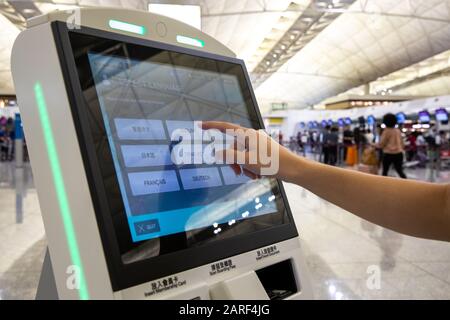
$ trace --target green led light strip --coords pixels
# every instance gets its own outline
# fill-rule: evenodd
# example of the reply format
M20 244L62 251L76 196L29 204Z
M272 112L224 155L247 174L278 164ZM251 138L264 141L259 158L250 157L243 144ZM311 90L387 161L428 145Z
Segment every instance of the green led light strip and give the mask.
M205 42L203 40L195 38L187 37L188 36L177 35L176 38L177 42L184 44L185 44L198 47L203 47L205 46Z
M117 20L113 19L109 20L108 24L110 28L123 31L137 34L141 35L145 35L147 30L144 26L129 23Z
M65 186L53 133L48 113L45 99L42 87L40 83L36 82L34 86L34 91L45 142L51 169L60 211L64 226L66 237L71 259L73 265L78 267L79 296L81 300L89 300L89 294L79 251L70 208L65 188Z

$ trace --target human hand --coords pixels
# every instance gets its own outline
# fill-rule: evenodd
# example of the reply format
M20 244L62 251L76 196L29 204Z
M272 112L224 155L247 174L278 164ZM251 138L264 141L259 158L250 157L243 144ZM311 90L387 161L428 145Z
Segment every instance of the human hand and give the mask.
M299 157L292 153L286 148L276 142L262 130L257 130L249 128L245 128L238 125L226 122L212 121L202 122L202 129L205 130L215 129L235 138L235 143L227 149L216 152L216 158L219 162L229 164L236 174L244 174L252 179L256 179L262 176L269 176L278 178L289 181L293 174L295 174L295 159Z

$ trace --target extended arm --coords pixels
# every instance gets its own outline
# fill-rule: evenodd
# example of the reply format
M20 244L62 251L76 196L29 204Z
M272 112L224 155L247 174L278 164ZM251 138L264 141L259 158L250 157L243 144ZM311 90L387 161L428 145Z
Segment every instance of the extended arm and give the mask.
M450 241L450 186L371 175L325 165L305 159L276 144L279 149L279 169L275 176L283 180L297 184L309 190L322 198L327 200L360 217L384 227L412 236L446 241ZM203 124L203 129L217 129L222 131L239 128L238 126L222 122L207 122ZM253 178L257 177L261 172L262 164L247 164L242 166L246 174ZM264 133L258 130L259 143L274 142ZM256 150L245 151L247 160L250 153L258 151ZM239 166L233 165L235 171L239 171ZM237 154L243 151L228 150Z
M443 185L371 175L349 170L333 167L310 161L292 154L286 165L294 168L285 179L304 187L317 195L362 218L384 227L409 235L419 237L446 241L450 241L450 210L449 205L450 189L449 185Z

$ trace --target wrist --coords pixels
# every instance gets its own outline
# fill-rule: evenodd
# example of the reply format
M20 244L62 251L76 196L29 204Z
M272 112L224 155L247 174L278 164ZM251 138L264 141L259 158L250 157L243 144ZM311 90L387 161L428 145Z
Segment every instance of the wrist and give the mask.
M279 177L284 181L292 183L296 183L299 179L305 166L306 159L295 154L287 150L287 154L282 157L280 163L279 173Z

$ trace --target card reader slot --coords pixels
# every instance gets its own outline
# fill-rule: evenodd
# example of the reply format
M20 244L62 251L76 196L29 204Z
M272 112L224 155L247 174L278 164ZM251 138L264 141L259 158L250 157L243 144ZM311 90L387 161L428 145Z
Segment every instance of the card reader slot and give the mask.
M281 300L286 298L298 292L298 289L293 268L291 259L282 261L261 269L255 271L264 288L268 295L271 300Z

